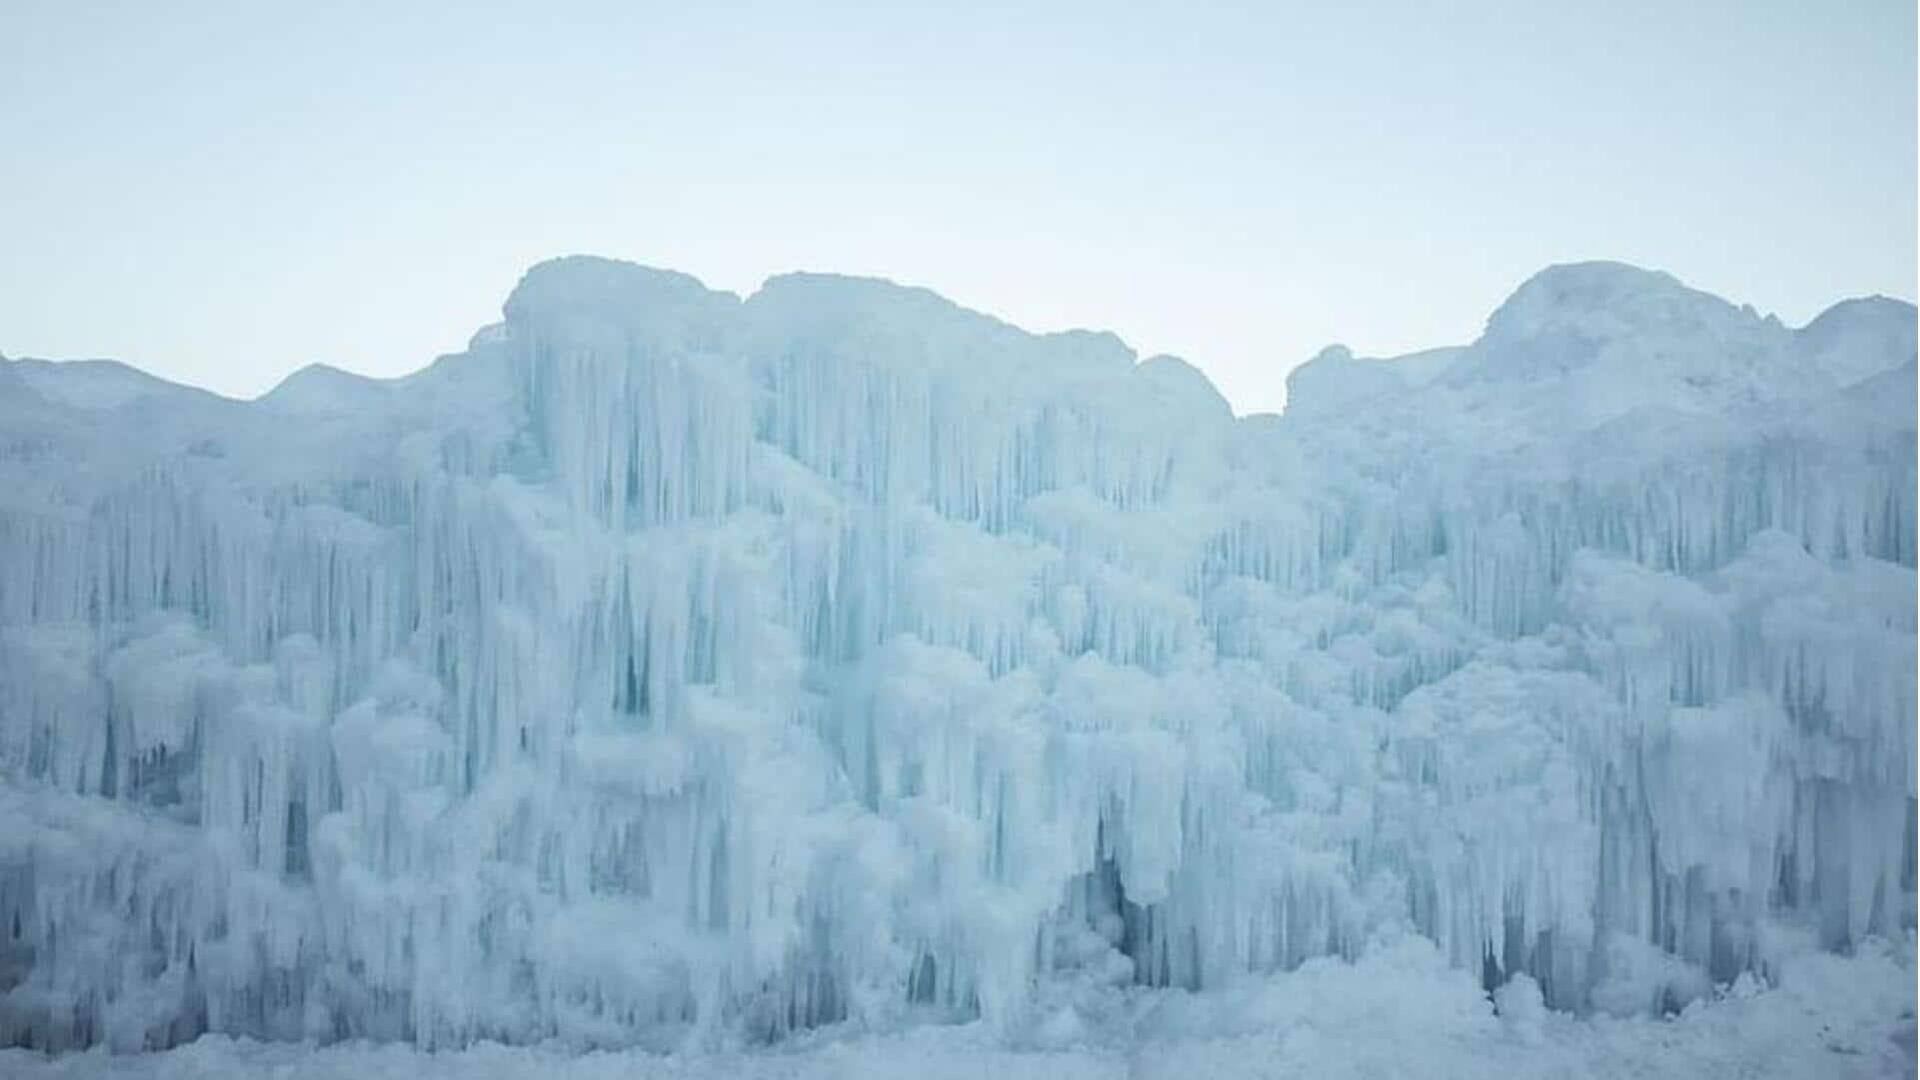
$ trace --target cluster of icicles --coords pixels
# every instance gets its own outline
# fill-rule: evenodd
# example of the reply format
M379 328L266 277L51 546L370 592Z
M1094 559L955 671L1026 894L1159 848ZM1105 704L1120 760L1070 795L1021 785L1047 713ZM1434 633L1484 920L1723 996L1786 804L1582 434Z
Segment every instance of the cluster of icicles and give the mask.
M420 375L339 395L154 407L173 424L137 453L114 452L125 424L16 377L0 432L7 476L39 476L0 506L0 1044L156 1048L212 1031L285 1039L560 1040L583 1046L778 1039L801 1027L985 1020L1015 1032L1044 988L1213 987L1325 955L1357 956L1383 928L1410 928L1492 983L1526 971L1557 1008L1641 1012L1767 964L1773 936L1804 932L1837 949L1914 923L1914 431L1909 363L1905 418L1802 409L1702 444L1623 436L1628 453L1505 472L1462 446L1364 454L1330 434L1352 417L1237 419L1196 370L1089 333L1032 336L913 290L822 276L783 277L744 303L675 275L574 258L536 267L509 303L506 323Z

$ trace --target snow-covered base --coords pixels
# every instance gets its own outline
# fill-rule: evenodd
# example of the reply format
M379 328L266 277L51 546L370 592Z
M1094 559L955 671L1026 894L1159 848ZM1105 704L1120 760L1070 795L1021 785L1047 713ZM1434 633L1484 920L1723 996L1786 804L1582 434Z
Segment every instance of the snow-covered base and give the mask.
M346 1043L323 1047L207 1036L171 1052L115 1056L103 1050L50 1058L22 1050L0 1051L0 1075L27 1080L115 1077L123 1080L231 1076L357 1080L536 1077L575 1080L606 1078L839 1078L886 1077L1075 1080L1115 1077L1510 1077L1910 1077L1915 1070L1912 946L1871 941L1852 958L1811 951L1792 957L1775 988L1744 980L1668 1019L1578 1019L1527 1000L1524 976L1501 996L1499 1016L1476 986L1423 939L1408 937L1373 951L1355 964L1327 958L1223 993L1141 992L1103 1019L1064 1014L1037 1035L1059 1043L1011 1048L985 1025L927 1026L877 1035L827 1028L783 1051L663 1055L634 1051L579 1054L563 1049L482 1044L461 1051L425 1052L400 1044ZM1111 1041L1102 1021L1127 1029L1125 1038Z

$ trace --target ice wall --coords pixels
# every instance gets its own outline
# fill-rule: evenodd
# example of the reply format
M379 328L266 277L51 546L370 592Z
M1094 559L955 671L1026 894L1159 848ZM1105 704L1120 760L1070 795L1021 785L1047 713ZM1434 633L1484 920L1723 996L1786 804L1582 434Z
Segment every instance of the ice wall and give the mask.
M1647 271L1603 263L1551 268L1523 285L1472 346L1381 362L1332 348L1294 374L1288 414L1236 419L1199 371L1094 333L1033 336L913 288L809 274L776 278L744 302L681 275L574 257L536 266L467 351L393 383L312 367L257 402L229 402L105 364L0 363L0 1043L157 1047L211 1030L273 1038L494 1039L651 1046L766 1038L841 1020L880 1026L984 1016L1016 1034L1036 1006L1138 984L1204 989L1327 954L1359 955L1379 933L1411 926L1494 985L1524 971L1562 1008L1653 1011L1768 961L1779 935L1812 934L1834 950L1914 924L1915 311L1892 300L1848 302L1797 332Z

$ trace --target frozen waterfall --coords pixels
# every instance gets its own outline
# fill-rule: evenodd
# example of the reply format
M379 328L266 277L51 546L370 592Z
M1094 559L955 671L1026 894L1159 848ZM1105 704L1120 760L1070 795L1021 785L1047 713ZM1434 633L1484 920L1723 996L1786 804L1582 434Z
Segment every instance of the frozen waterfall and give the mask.
M289 1039L507 1040L660 1047L768 1039L844 1019L878 1027L981 1018L1015 1033L1046 1003L1144 986L1208 989L1413 930L1494 987L1524 972L1557 1009L1656 1013L1751 970L1761 979L1787 936L1839 950L1915 924L1915 310L1892 300L1849 301L1799 331L1648 272L1608 263L1552 267L1521 286L1472 345L1381 361L1331 348L1293 374L1287 414L1237 418L1198 370L1091 332L1032 335L919 290L821 274L778 277L745 301L678 274L571 257L537 265L468 350L394 382L310 367L256 402L229 401L104 363L0 362L0 1046L162 1048L210 1031Z

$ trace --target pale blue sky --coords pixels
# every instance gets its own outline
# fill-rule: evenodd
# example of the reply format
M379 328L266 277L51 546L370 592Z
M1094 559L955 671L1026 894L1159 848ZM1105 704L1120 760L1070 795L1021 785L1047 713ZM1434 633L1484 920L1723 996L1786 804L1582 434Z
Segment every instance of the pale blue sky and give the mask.
M1279 407L1286 370L1333 340L1376 355L1468 340L1517 282L1547 263L1609 257L1654 266L1798 324L1845 294L1915 294L1915 14L1912 0L1642 2L965 5L517 3L496 5L0 2L0 350L8 355L109 356L225 393L253 395L310 360L383 376L416 369L490 321L523 268L550 255L590 251L680 269L743 293L772 273L804 268L893 277L1032 328L1110 327L1141 351L1181 354L1208 371L1240 412Z

